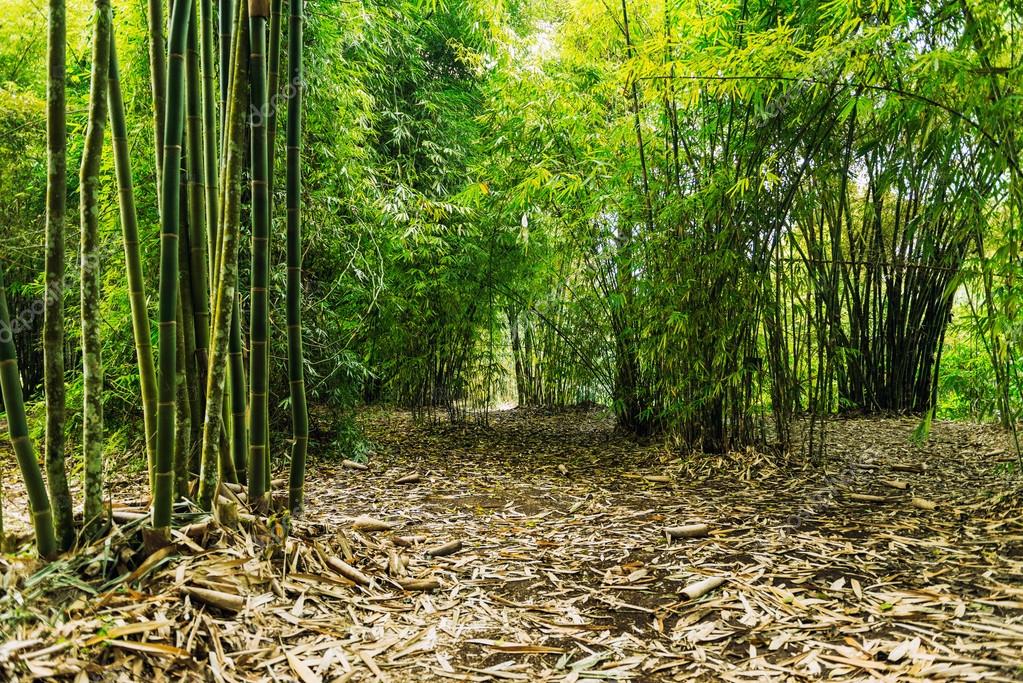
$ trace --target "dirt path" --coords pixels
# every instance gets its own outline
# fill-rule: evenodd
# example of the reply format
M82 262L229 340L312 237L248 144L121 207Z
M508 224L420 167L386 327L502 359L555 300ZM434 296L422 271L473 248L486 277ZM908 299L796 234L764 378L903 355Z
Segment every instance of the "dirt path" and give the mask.
M913 420L857 420L832 424L828 465L800 468L754 453L721 458L680 459L660 446L641 446L615 435L605 420L594 414L541 415L512 411L495 415L491 428L416 428L406 414L367 413L362 422L379 448L366 471L320 463L311 476L307 521L295 525L295 537L283 544L270 530L213 531L190 552L106 596L102 608L86 595L61 631L72 643L55 655L44 650L57 641L53 631L26 619L11 635L36 642L7 653L12 671L89 672L93 679L132 680L133 673L157 669L156 679L217 680L487 681L860 680L1019 680L1023 675L1023 517L1017 496L1006 496L1005 459L998 434L967 425L939 424L920 448L909 444ZM240 615L205 606L186 586L206 587L246 597ZM709 536L668 542L663 527L707 523ZM710 576L726 580L699 600L683 597L682 588ZM358 568L372 583L358 587L338 574L336 559ZM391 523L393 530L369 531L352 522L361 515ZM409 593L400 586L419 579L436 580L437 590ZM435 557L424 551L455 539L463 543L456 553ZM933 511L912 506L913 497L937 503ZM881 496L882 501L852 501L847 493ZM892 465L927 467L923 472L892 471ZM410 536L424 537L410 548L395 543ZM900 479L911 487L904 491L881 483ZM398 485L400 476L416 473L420 481Z

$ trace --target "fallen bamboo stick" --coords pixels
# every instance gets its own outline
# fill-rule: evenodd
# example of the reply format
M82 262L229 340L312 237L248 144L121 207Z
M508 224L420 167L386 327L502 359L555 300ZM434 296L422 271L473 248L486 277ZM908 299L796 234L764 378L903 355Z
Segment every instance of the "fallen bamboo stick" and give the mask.
M345 578L361 586L369 586L372 582L370 578L358 569L337 558L326 556L326 563L332 569Z
M425 554L432 557L439 557L451 555L457 553L462 549L463 545L461 540L454 540L439 546L432 547L426 550Z
M182 592L204 603L227 611L236 612L242 611L245 607L246 601L244 597L221 591L186 585L181 587Z
M140 512L118 509L112 509L110 515L113 520L120 523L128 523L140 520L149 516L149 514L145 512Z
M394 544L403 547L411 547L423 543L427 540L427 536L417 535L411 536L396 536L391 539Z
M397 526L393 523L366 516L360 516L352 519L352 526L356 529L366 531L386 531L393 530Z
M915 473L922 473L926 471L927 467L925 463L893 463L889 466L893 471Z
M890 502L892 498L868 494L847 493L846 496L849 500L860 502L877 503L883 503Z
M360 471L364 471L368 470L368 465L364 463L352 460L342 460L342 467L346 468Z
M910 502L911 505L916 508L927 511L932 511L937 507L937 503L920 497L913 497Z
M665 527L664 531L670 539L691 538L698 538L707 536L709 533L709 525L700 523L696 524L676 527Z
M691 584L682 589L681 595L686 598L692 600L698 599L720 586L725 582L725 577L710 577Z
M880 482L884 485L891 488L899 490L904 490L908 489L909 485L907 482L899 480L881 479Z
M438 579L432 577L424 579L400 580L396 582L406 591L430 591L440 589L441 585Z

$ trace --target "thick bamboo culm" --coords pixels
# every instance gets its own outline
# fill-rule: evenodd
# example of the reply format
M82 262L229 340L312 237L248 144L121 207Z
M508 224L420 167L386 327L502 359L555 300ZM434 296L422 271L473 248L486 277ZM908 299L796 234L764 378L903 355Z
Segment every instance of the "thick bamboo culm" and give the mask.
M296 515L303 508L305 463L308 440L308 418L304 377L301 316L302 292L301 158L303 59L303 0L289 0L288 61L289 87L287 126L287 254L288 269L287 284L288 363L293 435L289 489L289 509Z
M177 181L180 166L184 108L184 52L186 45L191 3L179 1L174 4L170 31L165 126L163 138L163 177L169 181L163 183L161 197L161 248L159 338L158 442L153 497L153 527L160 534L169 535L174 487L177 356L178 241L179 185Z
M99 308L100 300L101 261L99 223L100 170L107 113L107 81L109 72L112 25L112 10L109 0L96 0L88 121L80 169L80 211L81 217L80 266L81 274L80 291L83 380L82 446L84 466L84 528L90 532L97 532L103 524L104 507L103 499L104 438L103 425L103 374Z
M46 469L55 526L61 550L67 550L73 545L75 538L72 503L66 472L65 455L66 398L64 344L65 236L67 180L66 137L66 0L49 0L48 35L47 136L47 155L48 159L45 266L44 323L43 339L46 416Z
M48 558L55 556L57 551L56 537L54 531L50 504L42 475L29 434L15 347L7 302L3 265L0 260L0 386L7 418L9 434L27 490L38 552L41 557Z
M250 378L249 425L250 452L248 472L250 501L258 506L264 500L269 482L266 475L268 451L267 437L268 403L268 353L269 218L266 115L267 111L266 80L266 26L269 15L268 0L249 0L250 58L249 62L252 199L252 263L250 303Z

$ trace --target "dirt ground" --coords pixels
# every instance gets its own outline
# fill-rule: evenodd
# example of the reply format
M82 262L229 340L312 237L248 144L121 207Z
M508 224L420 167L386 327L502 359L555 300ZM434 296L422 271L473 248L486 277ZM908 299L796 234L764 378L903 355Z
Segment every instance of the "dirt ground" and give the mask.
M286 538L285 523L199 526L176 537L178 545L149 557L111 542L94 546L95 560L67 558L34 575L30 559L0 560L6 597L0 598L0 679L17 680L63 675L72 680L349 681L582 681L1023 680L1023 515L1019 479L1001 433L974 425L938 423L925 443L912 445L913 419L838 420L828 424L828 456L822 465L752 453L683 457L659 444L639 444L617 434L599 413L546 414L516 410L494 413L489 428L415 425L408 414L372 411L360 418L376 450L366 469L315 462L309 477L309 510ZM669 540L665 528L706 523L707 535ZM692 586L710 577L723 580L698 598ZM131 505L124 508L126 537L134 526ZM20 499L5 500L9 526ZM8 476L6 493L18 491Z

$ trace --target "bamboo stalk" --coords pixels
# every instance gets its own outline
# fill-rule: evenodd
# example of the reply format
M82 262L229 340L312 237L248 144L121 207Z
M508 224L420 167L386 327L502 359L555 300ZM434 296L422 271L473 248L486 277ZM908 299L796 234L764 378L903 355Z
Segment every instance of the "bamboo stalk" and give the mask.
M218 236L220 211L219 207L218 174L219 165L217 148L219 141L217 127L215 81L213 10L212 0L200 0L200 30L201 48L200 55L202 78L202 124L203 128L204 176L207 242L205 246L208 271L207 275L211 284L210 305L213 303L216 274L213 262L219 241ZM226 72L222 77L226 79Z
M304 358L302 342L302 238L301 205L301 155L303 64L303 28L304 0L289 0L288 63L289 70L287 136L287 249L288 274L287 279L288 364L293 438L289 487L289 508L294 515L300 513L303 507L305 466L309 431L304 374Z
M0 260L0 386L7 418L9 434L19 465L28 495L38 554L45 559L56 555L57 549L49 498L29 434L16 352L7 301L3 264Z
M237 259L238 255L241 199L240 186L244 155L246 83L245 76L246 61L239 57L234 64L235 73L232 79L232 90L226 132L228 136L224 206L223 253L218 259L220 266L217 282L212 340L211 365L207 388L207 403L203 437L198 504L204 509L210 509L217 487L217 465L219 458L220 435L223 430L223 414L231 333L233 328L231 317L236 310L238 271ZM247 32L243 23L239 32L239 46L244 45Z
M121 223L127 275L128 294L139 374L150 481L152 486L153 464L156 441L157 380L152 346L150 324L144 287L144 278L139 236L127 131L116 44L112 37L110 57L110 70L108 84L108 100Z
M229 76L234 73L231 61L235 43L232 35L235 18L233 0L218 0L219 58L221 110L221 130L225 131L229 107L229 94L231 90L231 84ZM226 141L226 131L224 137Z
M239 482L247 483L247 466L249 454L248 421L248 390L242 342L240 292L234 298L229 341L229 354L231 389L231 421L232 429L231 452ZM243 7L242 13L246 13Z
M250 117L252 180L252 253L250 342L249 461L249 499L257 506L263 504L267 491L268 352L269 218L266 115L267 111L266 80L266 25L269 14L269 0L249 0L250 58L249 69L251 113Z
M156 181L157 196L162 198L163 145L164 121L166 110L166 81L167 77L166 50L164 38L164 19L163 10L164 0L148 0L147 6L148 32L148 43L151 89L153 98L154 144L156 163Z
M205 395L208 366L210 304L207 225L208 208L206 204L207 194L204 158L207 151L203 138L203 107L200 96L203 80L200 73L198 37L198 18L193 7L189 30L186 63L186 130L187 150L186 154L188 213L188 267L192 334L189 339L194 342L194 353L188 358L195 375L190 372L190 399L194 410L192 453L197 456L200 450L201 421L205 411Z
M175 441L175 413L177 358L178 239L179 183L171 181L163 184L161 196L161 244L159 350L160 359L157 457L153 496L153 527L158 534L169 538L174 483ZM181 161L181 144L183 129L184 51L186 44L191 2L175 2L171 21L167 85L166 120L163 138L163 177L176 180Z
M84 526L86 530L96 531L101 524L104 512L103 499L103 388L102 347L99 324L101 265L99 227L99 177L107 110L107 81L109 72L112 23L110 0L96 0L89 106L89 118L80 170L81 260L80 306L81 310L83 377Z
M55 529L61 550L68 550L74 543L73 503L68 484L65 460L65 438L66 404L64 346L64 304L66 195L67 191L66 166L66 7L65 0L50 0L48 19L47 154L48 163L45 261L44 329L43 337L46 414L46 470L52 504Z
M267 61L267 91L268 95L267 118L267 138L268 198L272 221L273 209L275 172L278 107L280 96L279 76L282 51L282 10L283 0L270 0L269 43Z

